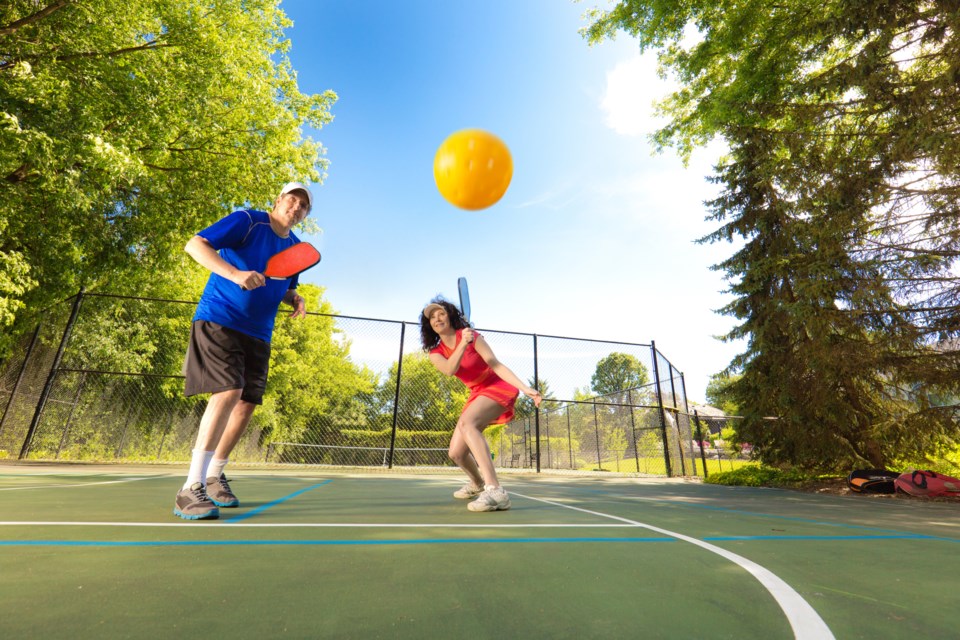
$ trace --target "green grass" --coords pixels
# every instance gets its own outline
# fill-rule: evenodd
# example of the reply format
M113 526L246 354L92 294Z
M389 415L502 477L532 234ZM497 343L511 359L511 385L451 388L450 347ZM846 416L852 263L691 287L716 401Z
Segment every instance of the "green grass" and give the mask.
M719 460L707 458L706 463L708 477L721 473L729 472L752 466L757 466L760 464L751 460L733 459L723 459ZM703 465L701 460L697 457L697 463L698 475L702 475L702 469Z
M731 486L777 487L796 488L828 478L835 478L835 475L814 474L797 470L784 470L763 466L754 464L729 471L711 474L705 479L706 483Z
M604 459L598 467L597 461L582 461L577 470L582 471L599 471L629 473L636 473L639 461L639 473L660 474L665 474L665 465L662 457L642 457L638 459L633 457ZM749 466L757 466L756 462L738 459L725 459L717 460L708 458L706 462L708 476L723 472L727 472ZM703 476L703 465L701 459L695 457L697 476ZM685 462L689 470L691 463L690 458L686 458ZM673 469L675 475L678 469Z

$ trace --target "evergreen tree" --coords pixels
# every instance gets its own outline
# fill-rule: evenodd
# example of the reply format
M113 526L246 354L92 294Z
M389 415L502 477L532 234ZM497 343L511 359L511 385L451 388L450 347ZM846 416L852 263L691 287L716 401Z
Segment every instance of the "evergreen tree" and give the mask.
M660 48L663 68L676 74L683 86L661 106L672 119L654 138L660 146L674 145L685 154L716 135L725 138L731 151L714 176L724 192L710 204L713 219L723 223L708 241L743 239L743 248L718 266L726 272L736 299L723 310L742 322L727 338L747 338L748 346L728 370L744 374L728 387L746 418L741 428L767 461L836 469L863 463L879 466L904 458L916 459L958 440L957 409L934 406L930 399L957 391L960 356L954 340L960 331L960 215L960 139L957 130L960 7L955 3L826 1L815 8L798 0L775 4L692 1L677 3L628 0L605 12L595 12L586 33L594 42L623 29L639 39L642 48ZM696 26L700 40L685 37L689 26Z

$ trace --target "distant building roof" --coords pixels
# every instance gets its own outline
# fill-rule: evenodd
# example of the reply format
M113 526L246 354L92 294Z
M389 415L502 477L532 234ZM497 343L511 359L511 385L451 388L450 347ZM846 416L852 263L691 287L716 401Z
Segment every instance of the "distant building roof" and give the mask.
M691 402L691 411L696 411L698 415L705 417L722 417L726 416L725 412L718 408L708 405Z

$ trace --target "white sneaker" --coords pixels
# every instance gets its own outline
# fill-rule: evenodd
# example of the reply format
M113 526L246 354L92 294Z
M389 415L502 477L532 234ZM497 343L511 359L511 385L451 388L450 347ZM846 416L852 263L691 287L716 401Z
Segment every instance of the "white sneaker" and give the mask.
M468 504L468 510L476 512L483 512L510 509L511 503L508 494L502 487L485 487L483 491L476 500Z
M469 499L480 495L483 489L470 483L468 483L453 493L453 496L458 499Z

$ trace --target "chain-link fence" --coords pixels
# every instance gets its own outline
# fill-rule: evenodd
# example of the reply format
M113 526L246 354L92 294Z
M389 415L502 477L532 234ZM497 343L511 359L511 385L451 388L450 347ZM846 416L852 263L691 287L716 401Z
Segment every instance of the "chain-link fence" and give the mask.
M689 421L693 438L690 443L690 452L693 459L694 474L706 476L715 472L731 471L754 459L754 447L750 444L725 439L728 435L735 435L737 422L743 419L739 416L715 415L701 415L695 409L693 414L686 417ZM685 417L681 413L680 420Z
M0 367L0 459L186 461L190 454L206 398L184 398L181 368L195 303L189 302L81 293L47 311L36 331L24 336ZM447 445L469 391L456 379L439 374L421 348L419 326L415 323L312 313L300 321L279 314L272 346L270 381L265 399L231 458L243 462L356 466L382 468L448 469ZM522 395L513 422L486 430L495 464L501 468L660 475L702 474L708 449L696 435L693 416L688 410L683 376L652 344L639 344L547 336L480 329L499 357L522 379L541 390L545 399L538 410Z

